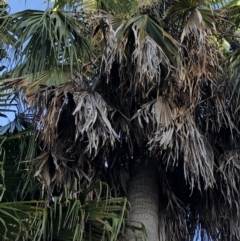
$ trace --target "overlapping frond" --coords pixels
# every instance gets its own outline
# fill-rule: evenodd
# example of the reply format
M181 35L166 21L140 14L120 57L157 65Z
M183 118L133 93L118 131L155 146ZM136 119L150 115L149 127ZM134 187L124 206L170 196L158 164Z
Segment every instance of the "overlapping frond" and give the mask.
M16 40L12 33L10 32L9 31L10 23L11 19L9 13L9 6L6 4L0 4L0 34L1 44L12 45L14 44ZM2 45L1 47L3 47Z
M16 49L15 54L17 66L15 73L15 76L19 76L29 74L36 74L45 70L50 70L53 68L59 68L59 65L69 64L71 71L75 65L77 69L81 66L80 59L83 58L87 58L88 50L88 44L86 39L83 35L83 25L79 19L75 18L73 14L66 13L63 11L53 11L49 9L45 11L27 10L11 15L12 22L14 23L14 29L11 29L18 38L16 43L14 46ZM23 42L25 46L22 47Z
M160 97L159 99L143 106L135 116L139 118L139 124L143 127L141 119L144 119L146 123L151 123L152 129L149 135L149 148L152 152L156 147L160 149L161 154L164 154L164 160L166 157L167 166L178 165L178 161L183 158L184 162L183 167L184 169L184 175L187 182L191 185L192 191L196 182L200 190L201 188L200 179L203 178L205 184L205 188L213 187L215 180L213 173L214 163L214 156L212 148L208 141L198 128L189 110L183 108L179 109L170 104L167 99Z
M78 199L72 198L66 192L63 198L54 197L54 202L46 207L46 201L34 201L2 202L0 204L0 211L1 215L0 224L0 235L3 240L70 240L68 241L83 240L118 240L121 229L124 225L124 220L126 216L129 206L126 198L111 198L107 193L103 199L101 191L107 189L100 183L95 183L90 188L80 195L78 195ZM72 192L71 188L67 190L70 194ZM93 199L91 196L99 195Z
M148 95L149 92L165 80L167 75L171 71L173 63L176 63L176 56L178 52L178 44L164 29L161 25L149 16L145 14L146 15L139 15L126 20L107 15L102 15L106 20L108 28L108 33L105 37L107 41L102 58L102 73L107 75L109 77L112 67L116 63L133 69L129 77L134 91L138 91L142 89L142 96ZM126 70L123 68L119 68L119 75L124 75ZM162 76L166 76L163 79Z
M69 183L76 174L81 180L80 176L86 177L83 171L78 170L83 165L88 165L91 170L90 160L96 156L102 147L109 146L114 147L116 139L118 141L118 136L109 120L114 113L114 110L110 108L98 92L93 92L88 88L80 74L76 73L69 81L64 84L50 87L44 86L33 89L27 80L14 79L8 81L9 86L15 86L25 91L25 96L26 100L33 109L35 117L35 124L39 141L41 143L42 152L36 160L36 171L35 176L40 178L46 188L51 193L55 185L62 185L62 183ZM54 165L54 172L51 171L51 165ZM89 177L95 173L93 169L91 175L89 171ZM83 156L88 156L88 160ZM91 178L88 179L90 185ZM86 163L82 161L86 159Z

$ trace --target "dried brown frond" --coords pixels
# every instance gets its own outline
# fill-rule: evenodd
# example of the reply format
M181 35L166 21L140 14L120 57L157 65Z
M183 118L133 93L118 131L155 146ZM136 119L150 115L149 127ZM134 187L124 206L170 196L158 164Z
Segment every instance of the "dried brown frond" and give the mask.
M167 162L167 166L177 165L180 158L183 158L184 175L187 182L191 185L192 191L196 183L201 190L201 177L204 181L204 188L213 187L215 181L213 173L214 154L211 146L206 138L198 128L191 112L185 108L178 109L174 107L164 98L160 97L155 103L153 102L143 106L142 108L134 117L138 116L140 126L143 126L141 122L141 118L151 125L153 129L152 134L149 135L149 150L152 151L158 149L162 155L165 154L165 161Z
M150 91L157 86L160 86L162 80L161 77L161 70L164 65L168 72L164 79L166 79L172 67L168 58L162 49L151 37L147 36L143 39L139 36L141 32L133 25L132 29L134 33L135 37L135 49L132 55L132 59L135 65L136 70L134 74L135 84L135 91L140 88L146 97Z
M87 137L89 143L85 151L91 155L94 149L94 157L101 147L108 141L110 142L111 146L115 146L114 145L115 140L119 138L113 129L109 120L109 113L111 110L107 105L100 95L96 92L90 93L86 91L80 92L75 91L73 95L73 99L76 105L73 115L75 115L75 121L76 127L75 140L79 140L78 139L80 135L80 141Z
M195 10L192 10L190 15L185 26L184 25L183 31L181 37L181 42L183 42L185 36L187 36L191 33L194 35L198 36L198 44L201 45L205 42L205 40L206 32L204 31L203 24L203 19L201 14L197 8L193 9Z
M239 191L240 177L240 150L238 149L231 149L233 150L226 151L220 158L218 171L219 171L224 183L221 184L224 185L225 183L226 190L221 190L224 192L224 196L225 200L229 203L230 207L237 204L233 201L239 199L239 195L240 195Z
M107 82L109 81L112 65L116 58L117 46L117 40L116 36L117 30L114 30L112 22L112 15L103 11L100 11L94 15L93 18L96 19L100 19L104 21L104 25L105 25L104 29L101 28L101 24L99 23L98 27L98 31L100 35L101 35L105 42L105 46L104 47L103 52L101 52L101 68L103 72L107 74Z
M198 184L198 188L201 189L201 184L200 180L203 179L204 183L204 189L213 187L215 180L213 173L214 163L214 156L213 152L212 147L208 142L207 138L203 135L201 133L197 127L192 115L188 114L183 117L184 119L175 124L178 125L177 132L181 140L180 148L183 153L184 163L184 173L187 180L191 185L192 190L194 188L195 182Z
M114 112L107 104L98 92L87 90L81 74L75 73L66 83L55 86L38 86L38 88L32 88L28 81L23 79L18 79L8 80L8 87L15 86L25 92L25 98L27 102L32 108L34 112L36 129L39 145L41 149L41 153L36 160L36 171L35 176L41 180L45 188L51 193L55 185L70 184L73 178L76 177L82 182L82 178L86 179L89 185L91 183L91 179L95 172L92 172L90 166L79 168L83 165L89 165L91 159L94 158L102 147L107 146L114 147L116 139L118 141L118 136L110 123L110 119ZM86 168L86 174L83 172Z

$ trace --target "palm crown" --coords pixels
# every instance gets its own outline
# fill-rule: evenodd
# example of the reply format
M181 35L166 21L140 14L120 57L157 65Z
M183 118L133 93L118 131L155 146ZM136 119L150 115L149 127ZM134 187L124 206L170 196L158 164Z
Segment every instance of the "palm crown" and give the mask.
M25 100L33 115L32 123L37 141L36 158L28 162L30 166L29 175L33 173L42 184L46 199L50 201L51 195L61 195L66 187L71 187L73 180L77 181L70 195L73 199L86 190L99 178L112 186L112 196L117 197L127 195L130 203L134 203L133 183L137 183L138 177L147 173L142 170L147 167L157 177L153 181L156 195L157 219L159 233L152 231L147 222L144 223L149 240L187 240L193 238L197 226L215 240L239 240L239 147L239 109L238 82L239 50L238 29L239 25L238 2L184 0L154 1L111 1L55 1L54 7L45 11L28 10L14 14L7 19L14 41L16 67L5 74L13 78L3 79L3 90L23 91ZM127 218L135 223L134 207ZM122 238L132 236L129 231L122 231ZM137 229L138 224L131 225L128 221L127 228ZM115 234L111 240L118 239L119 225ZM125 199L121 199L122 205L126 205ZM121 213L120 224L125 216ZM90 199L96 200L95 193Z

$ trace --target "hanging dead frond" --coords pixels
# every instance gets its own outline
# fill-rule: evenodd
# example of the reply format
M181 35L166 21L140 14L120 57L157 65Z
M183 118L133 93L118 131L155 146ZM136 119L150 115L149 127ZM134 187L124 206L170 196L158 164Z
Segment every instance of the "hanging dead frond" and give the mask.
M186 24L183 30L181 37L181 42L183 42L185 36L187 36L191 33L198 36L199 45L202 45L205 41L204 42L206 34L203 28L203 19L201 14L197 8L192 11L191 12Z
M124 67L128 65L129 70L132 67L130 78L135 92L142 89L143 96L147 96L153 89L160 85L161 75L165 76L164 81L173 68L171 61L172 62L176 62L175 58L179 45L164 29L156 20L147 15L143 15L135 16L129 19L113 16L102 12L98 17L103 17L104 23L107 27L103 33L106 43L102 58L102 74L107 74L107 82L108 84L111 71L114 63L118 63L121 66L118 71L120 76L124 76L125 72ZM131 43L133 51L129 49ZM131 39L133 33L134 39ZM131 61L129 58L129 53L131 57ZM132 63L129 65L129 61Z
M83 163L87 163L98 154L99 150L105 146L114 147L115 141L118 140L118 136L112 126L110 119L115 112L110 108L99 93L86 90L86 86L81 75L76 73L66 83L55 86L39 86L33 89L31 84L29 85L27 80L21 79L16 79L8 80L8 87L18 84L17 88L24 90L27 103L33 108L37 134L40 146L42 152L36 160L36 171L35 176L39 178L48 192L51 193L56 184L61 186L62 183L69 184L73 177L77 176L80 181L84 177L90 185L91 179L94 174L89 166L87 174L78 170ZM89 158L86 159L85 155Z
M215 180L213 173L214 161L214 156L212 148L207 139L200 132L189 110L183 109L175 109L167 100L160 96L160 98L141 107L143 108L132 118L138 117L139 125L143 126L141 119L143 119L150 125L152 125L152 134L149 135L149 150L152 151L158 149L164 157L164 161L166 161L168 166L172 166L177 165L180 159L183 159L184 174L186 181L190 184L192 191L196 183L201 191L201 179L204 179L204 189L213 187Z
M132 55L132 60L135 64L136 71L134 75L135 83L135 90L139 88L139 84L143 88L143 92L147 95L151 90L157 86L160 86L161 78L161 70L164 66L168 72L165 76L165 80L170 72L172 67L168 58L162 49L151 37L147 36L141 40L140 35L141 31L140 31L133 25L132 29L135 36L135 49Z
M98 34L101 34L102 38L106 42L108 43L104 45L104 47L103 52L101 56L101 66L102 72L106 73L107 77L107 82L109 82L110 75L112 67L113 64L116 58L117 46L117 38L116 36L118 29L117 30L113 28L113 16L110 14L103 11L98 11L100 12L95 13L92 19L97 20L101 19L98 24L94 32L96 35L96 29L98 29ZM103 28L103 24L105 25Z
M226 186L226 189L224 195L225 200L228 202L230 206L231 206L235 205L234 200L238 199L240 194L239 193L240 173L240 153L238 149L234 149L224 153L221 158L220 161L218 170L220 173Z
M73 115L75 115L75 120L76 128L75 139L76 141L80 135L80 141L84 139L86 134L88 141L88 145L85 151L91 155L94 149L94 155L95 157L100 147L101 148L108 140L113 147L115 141L118 137L115 131L114 131L108 118L108 114L111 110L110 109L102 98L101 95L96 92L90 93L86 91L81 92L75 92L73 95L73 99L76 105Z

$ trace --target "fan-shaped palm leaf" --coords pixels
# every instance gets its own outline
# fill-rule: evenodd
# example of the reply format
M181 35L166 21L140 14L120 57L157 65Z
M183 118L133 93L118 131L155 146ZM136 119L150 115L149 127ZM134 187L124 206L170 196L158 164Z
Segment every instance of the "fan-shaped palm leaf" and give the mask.
M60 65L69 64L72 71L75 64L78 69L80 66L80 58L86 58L88 53L88 45L87 40L83 37L82 28L82 23L70 13L59 10L60 11L53 11L49 9L45 11L27 10L14 14L11 16L14 28L12 30L18 39L15 45L14 45L16 49L15 54L18 67L14 74L18 76L28 74L35 74L44 70L50 70L53 68L58 68L60 63Z

